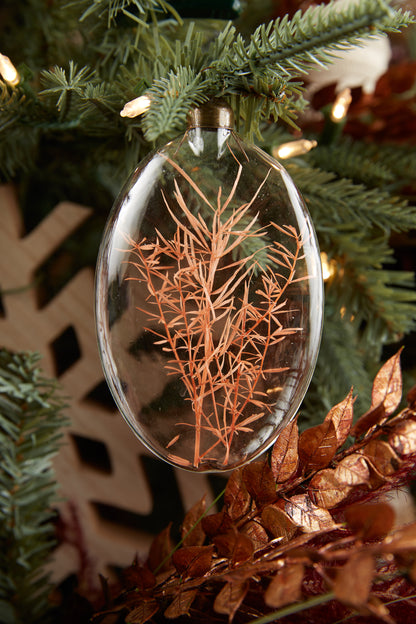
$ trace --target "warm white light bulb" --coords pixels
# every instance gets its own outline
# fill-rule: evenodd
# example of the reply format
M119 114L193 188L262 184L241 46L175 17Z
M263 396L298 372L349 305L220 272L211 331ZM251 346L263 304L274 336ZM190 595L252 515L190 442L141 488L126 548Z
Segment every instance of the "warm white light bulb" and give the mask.
M139 97L126 103L124 107L120 113L120 116L125 117L133 118L138 116L142 114L150 108L151 103L151 99L148 95L143 95Z
M336 272L336 262L333 260L329 260L328 256L325 252L321 252L320 255L321 259L322 271L322 276L324 281L328 281Z
M16 69L10 59L6 56L0 53L0 74L4 81L12 86L16 86L20 81L20 77Z
M331 118L333 122L338 122L345 118L352 100L351 91L348 87L338 94L331 111Z
M285 159L304 154L308 152L317 146L317 141L313 140L302 139L282 144L273 149L273 154L275 158L281 159Z

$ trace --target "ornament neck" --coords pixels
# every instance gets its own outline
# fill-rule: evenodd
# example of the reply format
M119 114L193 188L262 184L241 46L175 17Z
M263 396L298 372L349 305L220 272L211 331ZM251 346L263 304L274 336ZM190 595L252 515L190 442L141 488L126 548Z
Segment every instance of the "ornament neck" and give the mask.
M232 130L234 125L234 118L232 108L223 100L218 99L216 100L212 100L190 110L188 114L188 129L197 128L208 128L217 129L222 128Z

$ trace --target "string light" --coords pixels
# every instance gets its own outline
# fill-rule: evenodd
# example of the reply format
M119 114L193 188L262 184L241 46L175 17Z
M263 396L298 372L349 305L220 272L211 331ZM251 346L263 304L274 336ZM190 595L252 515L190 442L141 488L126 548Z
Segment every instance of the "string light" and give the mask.
M305 154L317 146L317 141L313 140L300 139L292 142L284 143L277 147L273 148L273 157L280 159L285 159L300 155Z
M334 259L329 260L328 256L325 252L321 252L320 256L321 258L322 271L323 281L327 281L336 274L336 270L337 264Z
M147 111L150 107L151 103L151 99L148 95L143 95L139 97L126 103L124 107L120 113L120 116L125 117L133 118L138 116L142 114Z
M339 122L344 119L347 113L352 100L351 91L349 88L345 88L340 92L336 98L331 111L331 119L335 122Z
M0 53L0 74L4 81L12 86L16 86L20 82L20 78L19 74L10 59L6 56Z

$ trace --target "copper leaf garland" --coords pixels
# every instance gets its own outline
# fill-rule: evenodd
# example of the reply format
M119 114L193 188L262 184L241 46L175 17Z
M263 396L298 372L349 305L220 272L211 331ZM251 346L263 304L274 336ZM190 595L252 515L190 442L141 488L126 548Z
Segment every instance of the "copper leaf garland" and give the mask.
M113 609L95 614L93 622L162 622L185 615L190 623L207 621L264 624L290 616L290 624L307 622L331 623L348 621L354 624L369 616L375 621L408 623L414 621L416 609L416 523L397 528L393 510L383 497L384 493L405 483L411 477L416 456L416 428L415 391L409 392L409 405L394 416L402 391L399 358L397 354L384 365L374 382L372 411L383 405L384 415L379 422L372 418L358 419L359 427L352 425L353 394L331 409L321 425L305 431L298 441L297 426L293 421L276 443L269 460L257 461L231 474L225 492L223 509L199 519L205 503L198 503L184 519L185 542L169 555L169 529L156 538L147 563L134 564L135 576L152 582L131 584L115 599ZM365 419L369 424L369 431L363 430ZM357 433L355 443L349 433ZM193 531L189 532L192 521L196 523ZM137 576L138 569L148 573Z

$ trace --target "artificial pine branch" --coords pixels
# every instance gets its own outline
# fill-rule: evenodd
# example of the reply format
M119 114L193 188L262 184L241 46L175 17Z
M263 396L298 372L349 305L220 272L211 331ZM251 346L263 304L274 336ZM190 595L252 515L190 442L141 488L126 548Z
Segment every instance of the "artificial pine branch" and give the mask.
M98 12L98 18L107 17L107 27L110 28L120 15L124 16L138 24L146 27L148 16L155 12L162 13L165 18L167 14L171 14L176 20L181 21L180 17L172 5L162 0L95 0L89 7L85 9L81 17L81 21ZM86 4L85 0L78 1L74 3L82 6Z
M298 12L292 20L282 19L261 27L252 35L248 43L238 34L234 26L226 25L213 41L208 37L202 47L200 37L193 38L179 25L156 21L152 46L148 26L137 23L135 28L112 24L119 13L131 12L131 6L135 6L138 20L142 21L141 8L164 4L160 2L140 2L112 1L93 3L84 15L85 20L79 26L80 36L86 41L93 39L99 56L93 67L89 58L90 46L79 46L75 54L86 63L74 74L76 59L72 59L67 76L66 69L58 66L44 74L48 84L42 96L28 90L25 96L33 101L30 119L13 118L13 125L17 128L21 125L33 125L39 117L50 115L49 102L54 98L59 111L54 120L57 129L67 130L71 106L62 106L70 95L74 112L79 108L87 88L91 89L90 73L100 71L93 80L94 85L113 81L116 73L124 66L136 75L139 66L150 87L156 79L162 82L153 86L155 100L151 109L149 122L144 115L144 132L149 142L184 127L187 106L200 103L202 88L206 97L238 95L242 97L247 129L250 134L259 133L261 122L267 118L281 119L292 122L303 102L300 97L301 85L292 79L303 74L315 64L324 65L330 62L332 53L363 38L408 25L412 20L409 14L393 10L388 3L372 0L366 0L345 10L335 11L332 5L310 9L303 15ZM101 32L89 13L98 11L101 16L108 9L108 24L113 26L100 41ZM166 100L159 96L161 87L168 86L171 80L172 96ZM164 42L176 51L173 56L160 54ZM185 42L186 58L181 58L180 45L172 43L179 40ZM120 124L114 120L121 133L126 132L130 122L126 121ZM110 74L106 75L103 65L104 58L112 62ZM92 117L88 122L88 134L94 133ZM175 101L187 94L182 104ZM177 92L172 91L175 85L180 87ZM82 127L82 119L75 125Z
M351 180L346 172L337 176L329 171L324 171L317 169L293 166L289 164L288 169L299 187L310 202L312 210L317 221L326 225L331 222L342 227L346 224L356 224L360 229L374 227L381 228L388 232L408 230L416 227L416 215L413 207L406 201L386 191L355 183ZM332 162L338 153L335 146L332 150ZM361 160L354 160L355 166L359 165ZM317 152L318 159L321 148ZM328 153L325 146L324 154Z
M166 78L155 80L152 86L147 92L152 99L153 105L143 121L143 128L147 141L155 140L162 134L169 136L177 133L177 128L182 122L193 105L203 103L209 99L207 94L208 82L204 80L201 74L196 74L190 67L179 67L175 72L171 71Z
M2 457L0 476L0 621L5 624L45 624L53 619L49 597L52 587L47 574L42 571L54 545L53 511L51 507L57 498L57 488L52 467L52 459L59 447L63 425L67 423L62 414L63 402L57 395L55 383L42 377L38 367L38 356L33 354L13 354L0 349L0 442Z
M312 382L309 388L302 407L302 421L313 425L317 420L317 413L327 410L346 393L351 385L355 388L358 397L359 407L368 407L371 395L372 375L373 363L380 360L381 343L364 344L361 329L357 324L352 322L346 311L344 315L341 314L337 297L331 292L327 292L324 311L324 331L322 337L319 354Z

